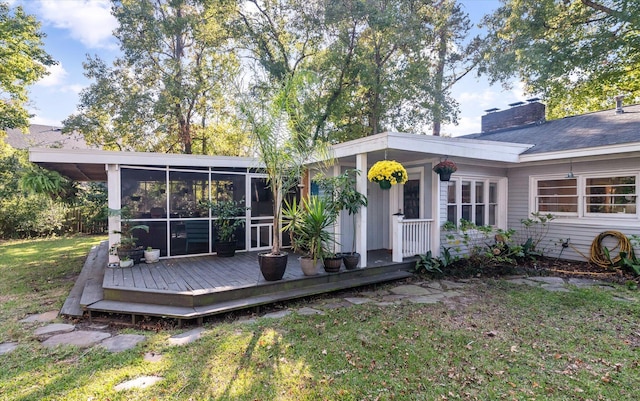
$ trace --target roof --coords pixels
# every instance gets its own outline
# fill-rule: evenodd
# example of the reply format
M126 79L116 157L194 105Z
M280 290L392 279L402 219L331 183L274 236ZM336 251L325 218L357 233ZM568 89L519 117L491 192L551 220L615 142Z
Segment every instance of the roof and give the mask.
M529 155L553 152L602 147L634 143L640 143L640 105L624 106L624 113L617 114L615 109L589 113L545 122L541 124L534 124L483 133L460 136L459 138L514 143L535 144L521 155Z
M44 148L29 148L29 160L45 168L56 171L76 181L106 181L106 166L110 164L123 165L152 166L162 168L168 166L189 168L187 167L240 168L257 168L261 166L258 159L247 157L213 156L186 154L169 154L146 152L128 152L108 151L93 149L79 149L75 150Z
M17 149L26 149L32 147L62 148L67 149L87 149L91 148L84 140L80 134L75 132L68 134L63 134L60 127L34 124L29 126L29 132L26 134L19 129L6 129L7 135L5 139L6 143Z

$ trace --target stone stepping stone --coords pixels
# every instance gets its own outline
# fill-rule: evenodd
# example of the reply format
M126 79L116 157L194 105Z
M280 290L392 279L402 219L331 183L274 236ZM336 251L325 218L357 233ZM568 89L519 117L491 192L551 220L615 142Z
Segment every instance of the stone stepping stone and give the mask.
M117 385L113 388L118 392L131 389L142 389L151 386L164 379L162 377L154 376L142 376L125 382L124 382Z
M280 311L279 311L268 313L262 316L264 318L282 318L291 314L292 312L289 310L282 310Z
M306 316L313 315L326 315L323 311L316 309L308 307L304 307L297 310L296 313L300 315Z
M83 348L91 346L100 342L111 336L109 333L94 331L74 331L69 333L57 334L42 342L42 345L46 347L54 347L60 345L71 345L81 347Z
M19 322L24 323L45 322L49 322L55 320L57 317L59 312L56 310L52 311L50 311L38 314L30 315L19 321Z
M565 284L565 280L563 278L559 277L541 277L535 276L533 277L529 277L529 281L530 280L537 282L548 284L560 285L564 285Z
M188 344L193 342L197 340L202 337L202 335L205 331L204 327L199 327L189 331L179 334L170 337L168 341L170 345L175 345L180 346Z
M391 293L398 295L413 296L421 296L433 294L434 290L415 285L402 285L397 287L390 289Z
M400 303L401 302L407 298L407 296L405 295L387 295L382 297L382 302Z
M114 337L107 338L98 345L105 348L109 351L115 353L121 352L127 350L134 348L137 344L147 339L144 335L128 334L121 334Z
M0 355L6 354L11 352L15 350L17 348L18 344L17 342L7 342L5 343L0 343Z
M614 288L607 283L603 282L599 280L584 278L569 278L567 282L571 285L574 285L580 288L596 286L604 288Z
M441 280L440 283L444 288L449 289L464 289L468 287L470 285L467 283L457 282L449 280Z
M507 279L506 281L511 283L518 284L533 286L537 286L541 284L538 282L525 278L513 278L511 279Z
M43 337L52 335L56 334L67 333L71 332L75 330L75 325L59 323L51 324L41 327L37 328L34 332L35 335L39 337Z
M434 304L440 302L444 297L445 299L445 294L443 293L439 293L441 294L433 294L429 295L419 296L408 298L409 302L417 304Z
M360 305L372 302L372 300L368 298L362 297L346 297L348 298L344 298L344 299L352 304L356 305Z

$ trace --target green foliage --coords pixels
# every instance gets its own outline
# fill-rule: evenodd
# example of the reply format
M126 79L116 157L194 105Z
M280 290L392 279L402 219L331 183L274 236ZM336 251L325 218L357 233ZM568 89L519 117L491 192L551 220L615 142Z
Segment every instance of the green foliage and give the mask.
M290 77L311 72L315 81L302 104L308 128L313 131L313 139L323 139L333 143L375 134L391 128L409 132L424 133L422 128L433 122L433 132L439 132L440 124L457 120L457 103L450 96L451 87L475 67L480 55L478 51L481 38L469 38L471 26L467 15L456 1L450 0L435 3L394 0L380 2L351 0L345 1L307 2L296 0L249 0L240 8L237 24L239 41L251 54L261 74L257 74L256 88L282 87Z
M467 220L461 219L458 227L448 221L443 227L447 243L459 254L463 254L468 264L479 268L492 266L515 265L518 261L535 259L543 256L543 250L539 245L549 231L548 223L555 218L551 215L544 215L534 212L530 218L522 220L522 228L520 233L513 229L504 230L495 228L491 226L478 226Z
M433 275L437 273L443 274L441 268L443 264L440 259L432 255L432 251L428 251L426 254L418 255L419 258L416 262L414 270L415 273Z
M284 225L282 231L288 231L291 237L292 245L294 251L299 252L315 261L331 253L328 248L335 242L334 234L327 230L336 222L336 215L330 203L324 198L316 196L312 196L308 198L304 198L299 202L295 199L290 203L285 200L285 206L283 212Z
M230 34L228 23L236 8L236 2L228 1L203 2L198 0L157 1L149 0L125 0L115 2L111 11L120 24L114 33L119 42L123 55L108 66L102 59L89 57L85 65L85 75L94 82L80 94L79 112L64 121L65 131L76 130L84 135L86 141L108 149L149 150L178 153L207 152L222 149L227 153L241 156L247 150L242 140L236 142L235 150L229 148L229 142L221 139L227 136L237 139L239 125L233 111L235 91L233 85L238 72L239 62L233 47L229 45Z
M486 48L486 57L481 72L489 74L493 81L508 82L514 75L524 82L527 92L542 96L547 104L549 117L558 118L612 107L614 95L625 94L631 103L636 102L640 93L640 43L637 38L640 27L640 0L622 0L598 1L574 0L561 1L549 0L507 0L494 14L484 20L484 25L489 29L491 39Z
M545 250L540 244L546 238L550 228L549 222L554 220L555 216L549 213L532 212L529 218L521 220L521 228L518 233L518 240L525 249L526 254L542 256Z
M232 315L206 322L200 340L183 347L169 345L166 338L188 331L149 325L153 330L140 330L140 326L124 329L126 333L146 336L144 345L114 354L99 347L83 348L64 346L49 348L40 345L31 326L17 322L27 315L60 308L90 248L105 237L76 237L33 241L11 241L0 243L0 295L0 342L18 341L17 350L0 356L2 396L7 399L36 400L49 399L86 400L97 395L105 399L210 400L362 400L385 399L432 400L452 398L452 389L465 389L459 398L496 399L591 399L630 400L637 398L637 320L640 310L637 294L619 286L609 292L594 288L555 292L508 283L502 280L475 280L459 290L464 296L449 298L446 303L416 305L406 302L381 307L377 302L345 308L330 308L331 299L317 298L317 304L325 313L310 316L294 313L280 319L256 319L236 321ZM160 373L164 379L153 386L118 392L113 385L138 377ZM142 355L148 351L164 356L154 363L143 362ZM370 296L380 302L390 287L382 285L379 297ZM294 310L307 305L307 300L288 304Z
M138 230L142 230L149 233L149 225L137 224L131 220L132 214L129 208L124 207L118 210L111 209L107 210L110 216L116 216L120 218L120 230L114 230L113 233L120 234L120 240L112 246L111 253L115 253L118 249L127 250L137 249L138 245L137 242L138 238L134 236L134 232Z
M40 30L40 25L33 16L27 15L20 6L12 8L5 2L0 2L0 56L0 132L7 128L27 128L29 124L29 116L26 106L28 99L27 87L48 74L46 67L57 64L43 49L43 40L45 36Z
M355 253L356 232L355 228L356 222L356 215L362 206L367 206L368 201L365 195L356 190L356 180L361 171L356 169L348 170L337 176L329 177L321 174L314 178L321 189L325 191L326 196L337 215L341 210L345 210L351 216L354 229L353 231L351 252Z
M248 208L244 206L245 202L243 201L238 202L231 200L224 200L220 201L206 202L206 206L211 210L212 216L217 218L212 222L215 228L218 241L223 242L228 242L233 240L237 228L245 225L245 213Z
M57 235L62 234L62 230L64 226L67 207L59 202L55 202L45 195L37 194L16 194L9 197L0 198L0 238L22 238Z
M273 206L274 210L272 254L280 254L281 215L284 196L287 192L299 184L305 169L304 164L315 157L318 161L328 159L327 150L327 144L320 141L311 140L311 134L299 118L301 113L299 109L300 105L299 97L306 87L307 82L302 75L297 75L267 98L255 98L242 104L242 111L245 116L248 130L252 132L252 138L256 153L262 164L267 177L267 182L273 196Z

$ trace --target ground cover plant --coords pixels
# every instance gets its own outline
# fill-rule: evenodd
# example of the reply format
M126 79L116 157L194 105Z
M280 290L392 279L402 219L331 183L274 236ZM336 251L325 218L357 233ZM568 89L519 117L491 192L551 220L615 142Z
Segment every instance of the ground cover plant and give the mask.
M347 294L376 297L398 283L292 302L279 306L293 309L308 306L324 310L324 315L303 316L295 313L280 319L261 318L247 313L219 317L206 323L204 335L198 341L182 347L168 346L167 338L185 329L142 330L140 326L123 330L146 335L147 341L133 349L115 355L99 348L82 349L67 347L48 349L41 347L28 328L14 323L26 313L53 309L65 295L56 295L42 282L37 288L55 303L27 310L21 307L12 286L3 283L3 299L2 320L14 329L7 334L7 324L2 322L2 340L20 341L17 350L0 356L0 400L202 400L388 400L523 399L630 400L637 399L637 381L640 376L640 305L637 292L612 284L609 290L573 288L570 292L553 292L491 278L470 280L466 290L446 303L423 305L403 303L380 306L374 303L338 308L330 307ZM155 375L165 378L149 388L116 392L113 386L142 375ZM12 283L30 286L43 264L32 261L13 274ZM63 270L60 277L50 274L51 286L64 281L68 272ZM148 352L163 357L154 363L143 359ZM0 264L3 274L8 268L4 259ZM13 249L11 243L5 243L0 250ZM20 290L25 297L30 291ZM418 276L411 281L425 280Z

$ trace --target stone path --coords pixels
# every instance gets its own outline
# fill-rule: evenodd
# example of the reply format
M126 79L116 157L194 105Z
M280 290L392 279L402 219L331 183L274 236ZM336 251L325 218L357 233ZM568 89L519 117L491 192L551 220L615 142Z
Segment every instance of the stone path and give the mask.
M293 309L284 309L267 313L259 318L274 319L281 318L294 313L300 315L324 315L327 310L365 304L373 304L383 307L406 303L424 304L445 303L469 303L475 300L467 288L484 283L480 278L456 281L446 280L427 281L399 285L386 289L361 292L353 291L340 298L324 298L312 305ZM53 323L57 316L57 311L50 311L40 314L28 316L20 321L24 324L35 326L41 323L48 323L43 326L34 327L33 333L41 342L43 347L54 347L60 345L71 345L86 348L94 346L103 348L111 352L122 352L133 348L147 338L143 335L124 334L114 335L107 331L109 325L95 325L80 329L73 324ZM567 292L575 288L595 287L607 290L615 290L615 285L591 279L548 277L529 277L519 276L503 278L506 282L536 287L555 292ZM168 345L183 346L198 340L206 331L204 327L199 327L173 336L168 339ZM142 388L150 386L164 379L157 376L141 376L114 386L118 392L133 388ZM0 355L11 352L18 348L19 344L15 342L0 343ZM145 362L154 363L162 360L162 354L149 352L144 355ZM257 318L240 318L241 323L254 323ZM639 300L617 297L621 301L637 302Z

